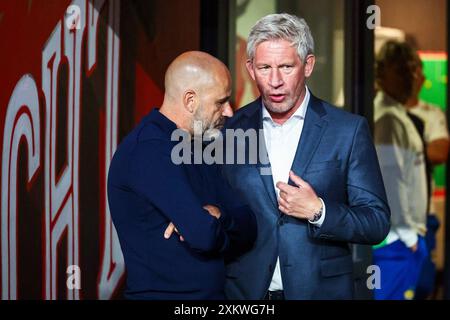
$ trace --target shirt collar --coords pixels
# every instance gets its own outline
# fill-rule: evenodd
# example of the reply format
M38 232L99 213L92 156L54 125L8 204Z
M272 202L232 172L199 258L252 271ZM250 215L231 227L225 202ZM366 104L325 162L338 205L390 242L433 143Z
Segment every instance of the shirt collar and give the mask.
M159 126L162 130L170 134L172 134L173 131L177 129L177 125L160 112L158 108L154 108L147 116L144 120L144 122L146 122L150 121L154 123Z
M293 118L295 118L304 119L306 114L308 104L310 99L310 95L308 87L306 85L305 96L300 106L295 112L288 120L288 121ZM262 103L262 114L263 120L268 120L273 121L271 116L263 102Z

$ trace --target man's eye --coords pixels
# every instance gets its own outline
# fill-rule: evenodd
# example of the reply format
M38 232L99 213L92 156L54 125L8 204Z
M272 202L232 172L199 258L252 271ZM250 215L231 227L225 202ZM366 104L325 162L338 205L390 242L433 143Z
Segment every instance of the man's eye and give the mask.
M290 65L285 65L280 68L283 70L291 70L293 67Z
M228 100L226 101L221 101L216 103L216 107L220 109L221 108L228 102Z

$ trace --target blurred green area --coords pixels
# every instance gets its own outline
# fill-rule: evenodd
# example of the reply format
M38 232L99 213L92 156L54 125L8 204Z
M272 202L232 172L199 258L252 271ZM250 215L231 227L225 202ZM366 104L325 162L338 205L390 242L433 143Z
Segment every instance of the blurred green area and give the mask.
M424 84L420 93L420 99L440 107L445 113L447 98L447 54L445 53L420 53L420 56L423 62L424 69L423 69L426 79ZM435 167L433 174L437 188L445 188L445 165L440 165Z

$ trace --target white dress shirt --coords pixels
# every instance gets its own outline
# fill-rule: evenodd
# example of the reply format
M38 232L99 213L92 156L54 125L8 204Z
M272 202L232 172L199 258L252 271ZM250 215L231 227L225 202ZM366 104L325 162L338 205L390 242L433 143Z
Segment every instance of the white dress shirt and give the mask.
M303 127L308 104L310 99L310 93L306 87L306 94L300 106L290 118L281 125L274 122L269 112L263 104L262 109L264 135L266 147L271 166L274 188L278 199L280 190L275 186L278 181L288 183L289 175L299 142ZM269 291L283 290L279 258L278 256ZM324 211L321 218L316 222L310 222L320 227L324 220L325 216L325 205L321 199Z

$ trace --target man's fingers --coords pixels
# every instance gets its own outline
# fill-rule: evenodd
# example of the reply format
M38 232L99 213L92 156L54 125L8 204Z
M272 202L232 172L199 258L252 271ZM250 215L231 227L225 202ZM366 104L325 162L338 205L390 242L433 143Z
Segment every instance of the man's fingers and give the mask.
M281 191L289 194L291 192L296 190L297 188L283 182L279 181L278 183L277 181L276 187Z
M203 208L208 211L210 215L214 216L215 218L219 219L221 215L220 209L215 206L211 205L205 205Z
M180 241L184 241L183 235L182 237L181 235L176 227L174 227L174 230L179 236Z
M287 209L288 207L289 209L289 205L288 203L285 199L281 198L279 198L278 201L280 206L281 206Z
M184 241L184 237L180 235L179 231L178 230L172 222L171 222L166 229L164 233L164 238L168 240L173 233L174 232L176 232L179 236L180 241Z
M175 227L173 223L171 222L166 229L164 233L164 237L167 239L169 239L175 229Z
M307 183L305 181L298 176L291 170L289 173L289 176L292 181L299 187L305 187L303 186Z
M286 192L282 191L280 191L279 196L280 194L280 198L285 199L283 200L287 201L287 196L288 194Z
M285 207L281 205L278 206L279 210L285 214L289 215L290 211Z

